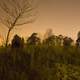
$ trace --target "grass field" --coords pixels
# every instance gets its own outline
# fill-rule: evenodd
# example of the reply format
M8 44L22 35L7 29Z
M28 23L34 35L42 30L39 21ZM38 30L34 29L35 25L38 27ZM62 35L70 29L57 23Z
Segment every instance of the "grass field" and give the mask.
M78 49L74 47L67 48L61 47L47 46L41 45L35 46L31 45L24 48L22 48L20 49L21 48L16 49L8 48L7 49L3 47L1 48L0 49L0 80L80 80L80 53L79 49Z

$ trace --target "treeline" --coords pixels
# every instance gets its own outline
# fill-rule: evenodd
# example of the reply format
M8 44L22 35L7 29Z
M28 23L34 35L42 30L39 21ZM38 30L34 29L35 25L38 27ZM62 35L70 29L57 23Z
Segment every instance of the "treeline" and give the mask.
M13 48L17 48L22 47L20 48L30 45L40 45L53 46L59 46L70 47L71 46L80 47L80 32L78 32L77 38L75 43L74 41L71 37L60 35L57 36L53 34L49 31L46 33L46 37L45 35L43 41L38 35L38 33L32 33L32 35L26 39L26 43L24 40L24 38L19 37L21 36L16 35L12 38L14 39L12 40L10 45L8 46L11 46Z
M14 36L12 40L10 46L9 44L7 48L5 47L1 47L0 50L0 80L80 80L80 47L80 33L79 31L78 36L75 44L74 42L71 38L62 36L63 35L56 36L49 31L48 31L43 40L41 39L40 38L37 33L33 33L30 37L28 37L25 43L24 38L22 38L17 35Z

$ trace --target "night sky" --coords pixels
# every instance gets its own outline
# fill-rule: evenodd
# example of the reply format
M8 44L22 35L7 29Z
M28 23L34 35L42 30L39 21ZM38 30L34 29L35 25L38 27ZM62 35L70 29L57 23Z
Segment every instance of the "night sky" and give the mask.
M38 11L38 15L37 19L34 23L28 24L21 26L19 26L15 28L14 29L11 34L15 35L14 34L16 33L19 34L19 35L24 37L25 38L31 34L31 33L36 32L37 32L41 35L43 35L43 33L45 33L47 29L53 29L53 33L58 35L59 34L60 34L72 37L74 40L76 37L77 33L80 29L80 0L42 0L41 5L39 7ZM6 36L5 35L7 31L7 28L5 27L0 27L0 33L2 36ZM1 26L3 26L2 24Z

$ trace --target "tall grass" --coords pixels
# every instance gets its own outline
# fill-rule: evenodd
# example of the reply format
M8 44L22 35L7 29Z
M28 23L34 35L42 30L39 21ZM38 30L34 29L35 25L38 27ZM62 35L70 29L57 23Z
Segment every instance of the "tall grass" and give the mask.
M38 45L29 45L24 48L15 48L17 49L7 48L7 49L3 47L0 48L0 80L80 80L80 50L77 48L73 46L66 48L62 46L63 47L58 46L54 46Z

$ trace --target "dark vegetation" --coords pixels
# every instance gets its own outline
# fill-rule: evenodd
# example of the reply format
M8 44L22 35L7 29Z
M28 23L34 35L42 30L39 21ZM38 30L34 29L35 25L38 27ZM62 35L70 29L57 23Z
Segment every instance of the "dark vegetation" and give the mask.
M17 35L15 35L11 43L7 48L3 47L0 48L0 80L80 80L80 47L80 31L78 34L78 37L75 44L74 44L72 39L68 37L63 37L62 35L56 36L52 34L53 35L49 35L42 41L37 35L37 33L33 33L27 40L26 43L25 43L23 38L22 38Z
M33 33L25 42L24 38L22 38L17 35L14 36L13 40L12 40L10 45L8 45L9 43L10 32L17 26L25 24L31 23L35 20L36 16L36 11L34 10L36 6L32 3L34 3L33 0L0 0L0 20L8 29L8 33L5 35L7 35L5 47L4 46L0 47L0 80L80 80L80 33L79 31L78 36L75 44L71 37L63 36L61 35L57 36L52 34L52 30L49 30L47 33L46 37L42 40L36 35L38 35L37 33Z

